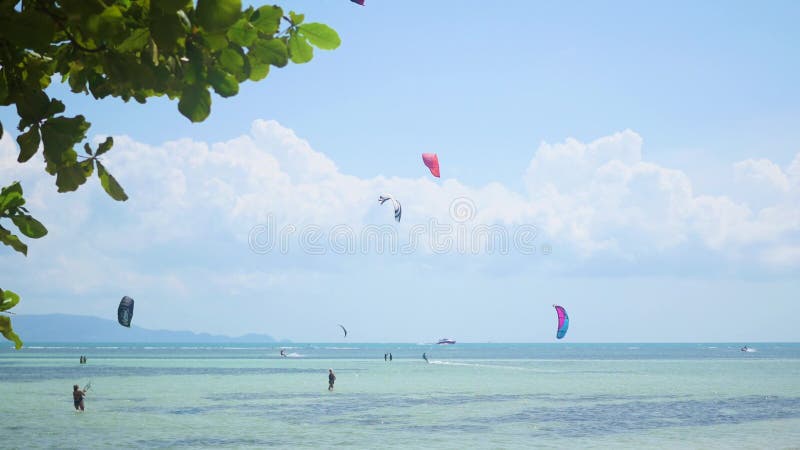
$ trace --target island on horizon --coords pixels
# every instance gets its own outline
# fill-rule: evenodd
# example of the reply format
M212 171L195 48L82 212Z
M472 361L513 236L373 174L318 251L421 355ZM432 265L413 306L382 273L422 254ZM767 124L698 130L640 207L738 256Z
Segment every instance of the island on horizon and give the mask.
M40 342L67 342L94 343L98 342L133 343L149 342L168 343L251 343L266 342L275 343L279 341L267 334L247 334L235 337L205 333L197 333L189 331L157 330L146 329L134 325L129 328L120 326L116 321L91 316L60 314L43 314L39 315L19 315L14 318L14 328L17 333L24 336L26 344ZM280 342L291 342L282 339Z

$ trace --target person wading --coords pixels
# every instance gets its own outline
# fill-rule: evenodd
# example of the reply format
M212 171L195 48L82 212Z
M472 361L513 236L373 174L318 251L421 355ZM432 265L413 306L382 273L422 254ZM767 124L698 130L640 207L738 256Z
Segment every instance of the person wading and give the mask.
M334 385L336 378L336 377L332 369L329 369L329 377L328 375L329 385L328 390L330 391L334 389Z

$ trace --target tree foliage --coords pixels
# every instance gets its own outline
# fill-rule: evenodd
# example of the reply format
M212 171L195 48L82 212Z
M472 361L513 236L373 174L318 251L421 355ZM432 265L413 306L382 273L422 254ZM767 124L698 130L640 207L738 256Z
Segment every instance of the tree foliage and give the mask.
M313 47L329 50L339 46L340 40L336 32L325 24L304 22L304 16L272 5L242 9L241 0L21 0L0 0L0 106L15 107L19 117L17 142L19 146L18 162L25 163L41 152L46 172L54 177L58 192L75 191L96 172L102 187L114 200L123 201L128 198L123 188L101 163L100 157L113 147L110 136L95 149L84 143L82 155L76 150L85 140L90 124L83 115L67 116L65 105L46 93L54 77L68 84L72 92L91 95L96 99L113 97L145 103L148 98L165 96L178 102L178 111L192 122L202 122L211 112L211 89L221 97L236 96L242 82L263 80L271 69L308 62L313 58ZM45 227L22 210L3 210L3 217L10 218L24 236L38 238L46 233ZM0 227L0 238L3 243L26 255L28 247L5 228ZM7 316L0 315L0 333L19 344ZM3 189L3 195L12 198L22 199L22 189L18 182ZM2 292L17 301L3 300L1 312L18 303L19 296L8 290ZM4 127L0 122L0 138Z
M20 183L15 182L0 191L0 219L10 219L12 223L24 235L30 238L38 239L47 234L47 228L30 215L28 210L24 207L25 201ZM27 245L0 222L0 242L27 256ZM4 315L0 315L0 332L5 338L14 342L17 349L21 348L22 342L14 332L11 323L10 318ZM6 312L18 304L20 300L19 296L14 292L0 288L0 312Z

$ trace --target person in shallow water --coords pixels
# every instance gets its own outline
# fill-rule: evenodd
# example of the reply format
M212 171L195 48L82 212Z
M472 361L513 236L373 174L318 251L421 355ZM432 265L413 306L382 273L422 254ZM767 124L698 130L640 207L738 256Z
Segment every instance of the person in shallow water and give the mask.
M328 391L333 390L334 386L334 383L336 379L336 377L332 369L329 369L329 374L328 378L329 380L329 384Z
M79 389L79 387L77 384L73 386L73 394L74 406L76 410L84 411L84 402L85 392Z

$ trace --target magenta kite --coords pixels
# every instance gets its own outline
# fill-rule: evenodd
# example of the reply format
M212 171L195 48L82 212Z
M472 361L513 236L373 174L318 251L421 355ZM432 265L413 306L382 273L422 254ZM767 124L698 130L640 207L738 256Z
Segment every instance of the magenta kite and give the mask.
M432 175L436 177L440 177L440 173L438 157L436 153L423 153L422 158L424 163L429 169Z

